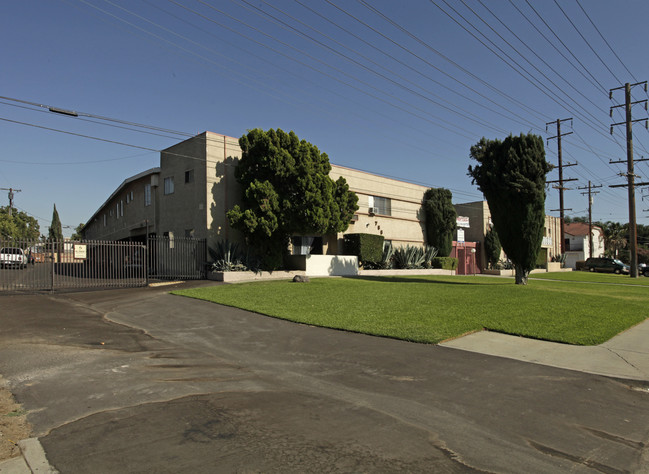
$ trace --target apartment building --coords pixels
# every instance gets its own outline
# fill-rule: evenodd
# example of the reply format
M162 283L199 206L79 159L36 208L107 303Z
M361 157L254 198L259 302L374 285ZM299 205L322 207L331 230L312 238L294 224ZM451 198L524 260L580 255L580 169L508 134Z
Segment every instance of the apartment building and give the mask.
M230 227L225 213L240 202L241 188L235 178L234 171L242 153L236 138L206 131L162 151L159 166L126 179L109 197L89 219L82 231L86 240L121 240L144 241L147 235L205 239L213 248L219 240L241 241L242 235ZM334 180L344 177L352 191L357 194L359 208L345 233L368 233L381 235L395 246L412 245L421 246L425 244L425 228L422 207L423 196L428 187L341 166L333 165L329 176ZM480 257L473 266L478 269L486 267L481 246L490 224L490 214L486 201L455 205L458 215L467 218L462 238L457 238L456 247L477 249L473 258ZM294 236L291 250L294 255L309 253L339 255L343 253L343 234L324 236ZM546 217L546 236L543 243L545 260L559 253L557 218Z
M84 238L90 240L143 240L148 235L207 239L209 245L213 246L220 240L227 239L236 241L241 239L241 235L229 225L226 215L227 211L240 202L241 188L233 173L241 155L238 139L210 132L205 132L161 151L160 166L126 179L109 197L90 218L83 229ZM427 187L340 166L333 165L329 176L335 180L342 175L357 196L359 208L346 233L370 233L380 235L395 245L423 245L425 237L421 209L422 198ZM342 254L342 234L327 236L296 236L293 252L298 253L316 249L317 253Z

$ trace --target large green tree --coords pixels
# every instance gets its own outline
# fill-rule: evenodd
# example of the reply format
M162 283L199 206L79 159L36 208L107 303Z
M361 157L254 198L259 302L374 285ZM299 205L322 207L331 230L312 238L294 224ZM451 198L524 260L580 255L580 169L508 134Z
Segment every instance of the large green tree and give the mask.
M263 257L263 266L268 269L279 268L291 235L310 234L324 235L341 232L347 229L358 206L356 193L351 192L343 177L334 182L329 176L331 168L327 154L319 152L317 147L304 140L300 140L294 132L287 133L279 129L265 131L255 128L239 139L243 155L234 173L243 190L242 205L236 205L227 215L231 225L243 233L249 246Z
M545 217L545 183L547 174L553 167L546 161L543 140L540 136L530 134L521 136L510 135L503 141L482 139L470 149L470 157L479 163L475 166L469 166L468 173L487 200L502 247L514 266L516 274L516 284L526 284L529 273L535 266L542 241Z
M13 208L10 217L9 212L9 206L0 207L0 238L7 239L11 239L27 241L32 241L37 240L40 236L40 230L38 222L35 218L26 214L26 213Z
M428 244L437 248L439 257L445 257L449 256L452 250L453 234L456 228L457 222L457 214L452 202L452 194L450 190L442 188L432 188L425 191L423 204L425 219L426 236Z

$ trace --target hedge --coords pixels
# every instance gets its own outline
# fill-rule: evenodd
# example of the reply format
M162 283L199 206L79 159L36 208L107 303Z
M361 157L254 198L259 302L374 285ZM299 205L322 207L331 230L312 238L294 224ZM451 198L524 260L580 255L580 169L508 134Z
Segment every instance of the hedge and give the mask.
M344 253L347 255L356 255L361 263L368 262L378 263L382 261L383 257L383 251L384 237L380 235L361 233L355 234L344 234Z
M449 270L456 270L458 265L458 259L451 257L436 257L432 259L432 267L435 268Z

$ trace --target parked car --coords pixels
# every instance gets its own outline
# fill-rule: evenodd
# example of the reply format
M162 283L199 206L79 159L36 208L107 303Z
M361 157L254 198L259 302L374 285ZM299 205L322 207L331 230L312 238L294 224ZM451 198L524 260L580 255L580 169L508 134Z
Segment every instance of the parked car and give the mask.
M604 257L599 258L588 258L585 263L585 267L588 271L595 272L595 271L602 272L606 272L620 274L628 274L630 270L629 266L617 259L610 258Z
M0 249L0 268L12 267L25 268L27 267L27 259L24 252L21 248L13 247L4 247Z
M643 264L642 263L638 265L638 273L647 277L649 277L649 265Z

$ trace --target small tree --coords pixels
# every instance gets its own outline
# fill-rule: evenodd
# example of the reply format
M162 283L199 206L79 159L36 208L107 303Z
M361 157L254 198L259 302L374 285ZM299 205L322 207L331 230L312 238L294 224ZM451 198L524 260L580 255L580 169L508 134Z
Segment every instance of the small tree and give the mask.
M9 206L0 207L0 238L7 238L11 239L29 241L38 239L40 235L40 230L38 222L35 218L23 212L13 208L10 217L9 212Z
M485 236L484 244L486 257L489 268L494 268L495 265L499 260L502 248L500 242L499 238L497 233L493 227L491 227Z
M71 239L72 240L77 241L81 241L82 239L81 231L85 225L84 223L80 223L75 229L75 232L72 234Z
M54 205L53 214L51 224L49 228L48 240L51 242L51 247L53 252L56 250L58 258L58 262L61 263L61 256L62 246L58 243L63 242L64 239L62 230L62 226L57 209L55 203Z
M425 191L423 204L426 226L426 235L428 244L438 249L438 255L441 257L446 257L450 255L452 248L453 234L456 228L457 214L452 202L452 194L450 190L442 188L432 188Z
M57 209L54 203L53 214L51 224L49 228L48 240L55 242L59 242L64 240L62 229L62 226Z
M234 174L243 187L242 206L237 205L227 213L231 226L243 233L248 244L261 255L265 269L271 270L279 267L291 236L312 234L323 235L341 232L347 229L357 208L357 196L351 192L343 177L334 182L329 176L331 168L327 155L311 144L298 138L294 132L286 133L279 129L266 132L255 128L240 138L239 142L243 155Z
M468 167L468 174L486 197L501 244L505 252L514 265L516 273L516 284L526 284L529 273L535 266L542 241L545 217L545 179L552 166L545 159L543 140L540 136L530 134L521 136L509 136L503 141L482 139L470 149L470 156L480 164Z

